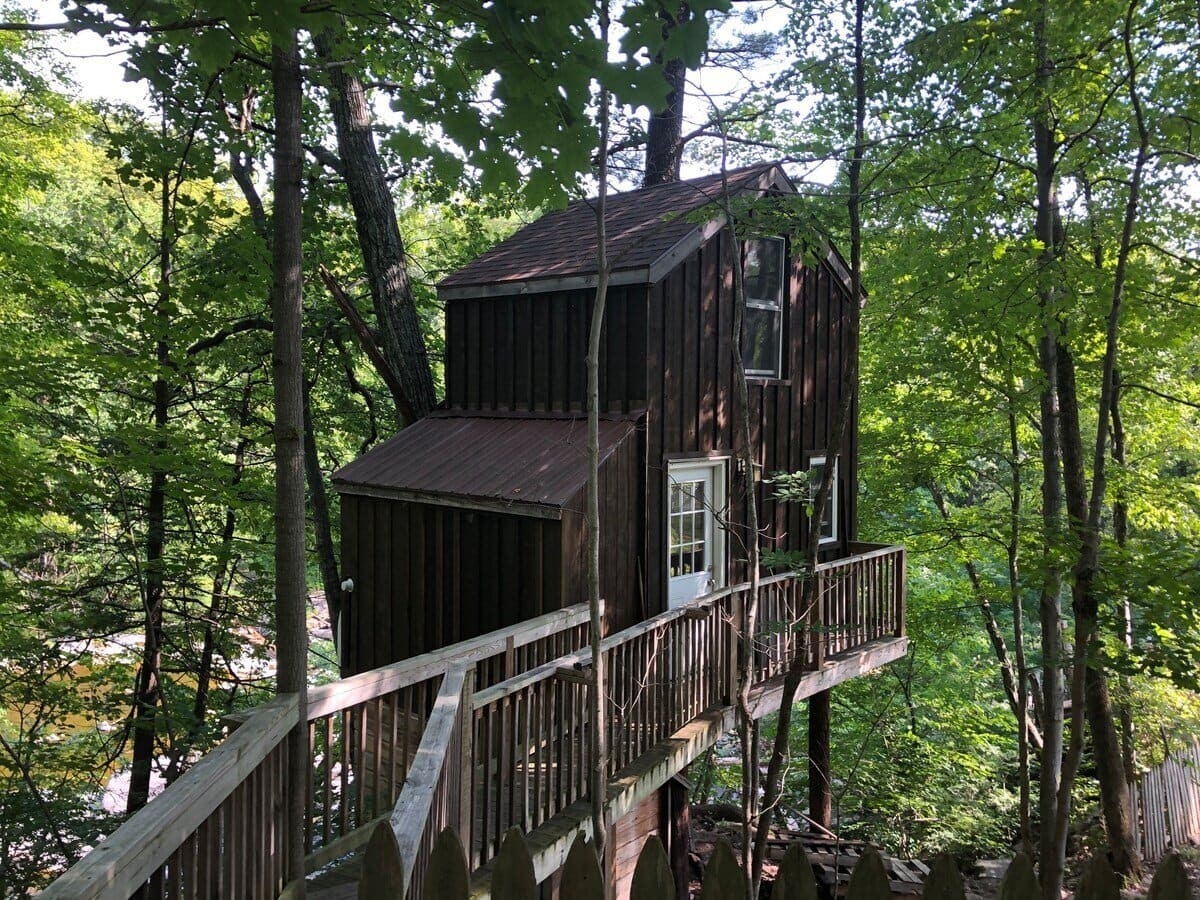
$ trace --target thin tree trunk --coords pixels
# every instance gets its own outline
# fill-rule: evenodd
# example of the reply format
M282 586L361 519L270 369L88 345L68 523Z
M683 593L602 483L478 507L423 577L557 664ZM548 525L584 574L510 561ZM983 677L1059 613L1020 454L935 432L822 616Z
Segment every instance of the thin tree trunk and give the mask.
M742 756L742 863L746 881L746 896L751 899L757 896L753 864L753 835L758 813L758 772L756 724L750 708L749 695L753 680L754 645L761 580L761 551L759 543L759 522L752 425L750 420L748 386L741 350L744 325L745 295L740 243L730 214L725 234L733 277L734 297L734 317L730 349L734 356L735 393L740 441L738 456L743 478L746 513L745 536L749 589L743 598L740 618L739 667L737 682L737 725ZM782 732L791 713L781 708L778 729ZM722 194L728 200L727 183ZM726 164L722 158L722 173Z
M1008 648L975 562L967 554L966 541L953 522L943 492L937 483L930 480L927 487L937 509L948 529L949 537L964 555L963 565L968 577L976 603L980 610L989 639L1000 667L1002 684L1011 709L1019 725L1027 729L1026 740L1039 749L1042 744L1041 735L1033 724L1028 722L1020 703L1021 685L1009 655Z
M1112 412L1119 347L1119 332L1126 277L1138 213L1143 172L1148 157L1149 139L1137 90L1136 62L1132 44L1133 19L1139 0L1131 0L1124 20L1123 43L1128 71L1127 84L1139 142L1127 198L1107 320L1090 491L1085 507L1082 445L1071 357L1063 354L1072 387L1069 410L1064 397L1064 448L1067 465L1069 513L1080 544L1079 557L1073 568L1073 606L1076 622L1076 661L1085 667L1085 713L1091 734L1094 760L1101 791L1101 803L1113 868L1120 873L1137 876L1142 868L1133 835L1124 763L1105 672L1099 655L1090 649L1099 634L1099 597L1096 579L1099 572L1100 539L1107 480L1108 426Z
M682 131L687 69L682 59L674 58L663 61L661 54L655 61L663 65L663 75L669 86L664 108L649 115L643 187L679 180L683 148ZM676 3L673 11L666 5L659 5L658 16L663 22L662 35L667 40L676 24L687 20L691 14L687 3Z
M843 355L839 382L845 387L835 414L820 485L813 499L813 513L807 523L804 570L807 576L802 583L802 610L806 616L821 602L815 573L818 560L821 531L821 513L834 487L835 465L828 464L828 458L840 455L850 425L859 372L859 346L862 282L862 170L865 153L866 81L864 54L864 0L855 0L853 71L855 98L854 141L847 170L847 207L849 216L850 294L847 303L847 332L848 352ZM784 710L788 710L787 721L801 679L804 662L802 655L793 660L785 677L780 706L780 716L763 789L762 810L758 822L752 869L752 898L757 897L771 824L776 806L782 793L783 763L787 757L789 745Z
M405 252L392 197L374 141L369 108L362 83L335 55L334 35L327 29L314 38L318 53L327 66L330 78L329 100L337 138L338 150L354 215L357 234L371 291L383 355L399 381L401 393L393 392L402 424L427 416L437 402L421 324L414 301Z
M1028 673L1024 640L1024 613L1020 579L1021 516L1022 512L1023 464L1016 412L1014 407L1016 392L1010 368L1008 399L1009 448L1012 474L1009 533L1006 551L1010 604L1013 620L1014 652L1017 672L1018 706L1019 805L1020 830L1024 852L1032 859L1034 854L1031 820L1030 735L1036 726L1030 719ZM1038 750L1043 746L1039 740Z
M1036 234L1042 246L1038 262L1038 288L1043 330L1038 346L1038 358L1044 382L1039 401L1042 442L1042 513L1044 537L1043 578L1039 607L1042 645L1042 722L1043 744L1040 769L1039 817L1041 824L1040 847L1040 878L1043 900L1060 900L1066 849L1066 831L1058 826L1064 801L1069 814L1070 791L1061 792L1063 747L1062 616L1061 604L1062 572L1058 558L1064 535L1058 390L1056 269L1058 204L1053 113L1050 98L1050 81L1054 63L1049 54L1047 31L1049 12L1048 0L1039 0L1035 25L1035 78L1039 106L1033 124L1036 171L1037 211Z
M320 463L311 408L311 384L306 378L303 385L304 451L304 464L317 556L333 639L340 656L338 623L341 613L341 581L338 570L338 560L332 536L330 509L323 472Z
M304 492L302 319L303 315L302 227L302 84L296 31L271 47L275 114L272 319L273 323L274 434L276 471L275 512L275 577L277 640L277 693L298 696L298 720L288 739L286 879L304 897L304 823L308 766L306 698L307 661Z
M170 388L165 376L170 363L167 335L170 322L169 310L172 299L172 264L173 216L170 172L163 171L160 187L159 277L154 311L156 374L153 381L153 425L156 433L148 499L145 576L143 592L144 642L134 701L135 716L130 783L126 808L128 813L136 812L148 802L152 767L155 755L156 720L161 688L161 650L163 635L165 516L167 473L164 464L167 449L165 432L169 422ZM166 116L164 103L162 132L166 138Z
M195 674L196 683L191 716L182 748L174 757L166 775L169 784L182 773L188 753L200 739L208 711L217 636L216 624L223 621L228 605L228 592L233 582L234 553L233 544L236 531L237 511L233 505L227 505L213 574L209 606L205 621L200 657ZM236 492L242 480L245 467L245 455L251 443L248 437L241 437L235 447L230 486L231 491ZM239 431L244 432L250 418L250 402L253 390L252 379L248 378L243 391L238 421Z
M587 577L592 663L589 696L592 725L590 730L591 788L591 819L593 836L607 895L610 889L610 867L605 859L607 839L606 793L608 776L607 701L602 644L603 630L600 589L599 443L599 364L603 323L609 278L606 213L608 181L609 96L606 85L601 81L599 87L600 129L596 215L597 259L597 283L589 330L586 361L587 393L588 476L586 504L588 566ZM600 38L602 47L607 48L609 31L609 12L607 0L602 0L600 7Z
M1130 678L1122 675L1123 700L1118 706L1120 720L1122 751L1127 787L1135 783L1137 776L1137 759L1134 726L1130 706ZM1112 455L1114 463L1123 469L1126 463L1126 440L1121 408L1122 395L1120 374L1114 370L1112 413ZM1128 508L1123 489L1120 489L1113 503L1113 532L1117 545L1123 550L1127 547L1129 532ZM1126 594L1121 600L1122 641L1128 651L1132 651L1134 644L1134 631L1131 601Z

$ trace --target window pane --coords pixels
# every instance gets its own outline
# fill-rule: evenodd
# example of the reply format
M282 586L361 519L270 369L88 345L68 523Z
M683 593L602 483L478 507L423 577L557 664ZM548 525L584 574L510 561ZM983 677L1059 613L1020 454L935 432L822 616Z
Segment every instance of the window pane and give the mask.
M745 295L748 302L770 303L778 306L782 306L782 274L784 262L784 241L780 239L764 239L747 240L744 270L744 285Z
M835 462L834 478L829 495L821 511L820 535L824 538L832 538L837 537L834 533L835 505L837 501L838 483L838 474ZM820 488L824 476L825 462L810 463L810 473L809 488L811 497L815 497Z
M743 327L743 364L747 372L757 374L768 374L774 377L779 375L778 367L780 343L781 310L748 307L745 311Z

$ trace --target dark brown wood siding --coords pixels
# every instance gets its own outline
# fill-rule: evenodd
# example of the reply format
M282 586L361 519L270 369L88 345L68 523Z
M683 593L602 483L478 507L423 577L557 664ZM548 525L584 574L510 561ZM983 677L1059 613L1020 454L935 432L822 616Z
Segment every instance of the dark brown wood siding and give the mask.
M599 489L601 530L600 590L606 604L605 623L607 634L625 628L645 618L645 608L642 600L640 573L645 568L642 541L644 529L641 517L642 472L639 442L628 438L615 448L601 466ZM563 535L567 590L565 605L586 602L586 488L563 511Z
M737 454L742 444L734 382L732 277L720 232L650 289L647 306L645 457L645 543L650 561L645 578L648 612L653 613L666 607L665 534L666 466L671 459ZM846 320L848 291L828 264L806 269L796 253L786 282L787 300L784 313L783 370L779 379L752 378L748 387L753 456L765 473L806 469L811 455L825 452L842 392L840 370L843 355L854 351L848 346ZM764 547L800 551L805 524L801 506L775 502L768 487L759 483L760 526L765 530ZM835 556L856 538L855 503L857 428L853 422L840 451L839 542L823 552ZM729 490L733 522L745 522L745 477L733 473ZM736 539L731 544L730 580L743 579L746 570L733 549Z
M447 301L446 306L446 406L452 410L518 412L580 412L584 411L586 346L593 290L577 290ZM644 286L617 286L610 290L605 316L601 356L601 409L606 412L625 413L645 408L645 366L646 290Z
M351 674L407 658L560 608L567 594L562 521L346 494L342 495L342 568L355 586L346 608L344 665Z

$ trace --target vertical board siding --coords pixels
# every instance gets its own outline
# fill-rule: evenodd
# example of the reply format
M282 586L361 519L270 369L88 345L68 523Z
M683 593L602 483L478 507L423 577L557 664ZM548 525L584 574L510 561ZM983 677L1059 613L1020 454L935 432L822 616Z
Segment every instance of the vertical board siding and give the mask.
M728 238L721 231L652 286L619 286L610 291L602 349L601 406L612 414L646 410L637 441L629 441L606 461L603 477L602 591L609 608L608 628L620 628L666 608L665 468L670 458L737 453L742 442L734 388L733 289ZM348 496L343 554L348 574L359 587L349 606L347 660L352 672L400 659L583 599L586 537L582 493L558 522ZM464 411L578 413L584 409L586 343L592 291L566 291L447 302L447 407ZM749 394L753 457L765 473L802 470L814 453L828 453L831 428L841 399L840 367L857 350L849 344L846 288L827 263L806 269L795 251L786 285L782 378L751 380ZM822 551L824 559L846 554L856 537L857 401L853 397L851 426L840 449L839 542ZM807 524L799 504L777 503L762 482L755 484L766 548L800 551ZM730 470L730 519L744 522L744 478ZM728 568L731 582L746 577L744 562L734 557Z
M560 521L343 494L343 571L356 585L345 606L344 659L347 675L395 662L552 611L567 603L563 580L564 565Z
M594 294L590 289L448 301L446 305L447 341L446 405L454 411L579 412L584 411L587 333ZM645 363L639 350L646 345L645 286L615 286L609 293L601 350L601 409L614 413L629 413L646 407Z
M644 578L648 614L666 609L665 535L665 468L671 458L727 453L735 455L741 447L740 420L734 389L733 289L726 235L721 231L649 289L647 298L645 460L644 541L648 563ZM796 251L785 283L784 338L781 379L751 379L749 385L752 456L765 473L802 470L813 453L826 451L841 395L840 374L843 358L854 352L847 337L847 290L827 263L814 270L805 267ZM768 485L756 484L761 526L766 530L763 547L800 551L807 522L799 505L774 502ZM844 555L857 536L855 499L857 435L857 401L840 455L839 542L822 552L824 557ZM734 476L729 489L734 521L745 521L741 476ZM734 558L729 568L730 581L745 577L744 562Z

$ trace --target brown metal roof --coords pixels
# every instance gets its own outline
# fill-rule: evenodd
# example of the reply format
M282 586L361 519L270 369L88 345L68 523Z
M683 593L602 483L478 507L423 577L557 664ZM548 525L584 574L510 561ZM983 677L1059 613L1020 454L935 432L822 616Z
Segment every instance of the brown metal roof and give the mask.
M596 273L596 220L592 200L578 200L563 209L546 214L441 281L438 289L458 288L589 275ZM687 215L722 196L723 177L720 173L699 178L674 182L610 196L606 204L607 239L611 269L615 273L649 268L687 237L704 226ZM726 174L731 195L757 185L777 164L768 163L731 171Z
M334 473L331 480L339 491L459 505L512 506L512 512L556 516L587 484L587 419L455 417L434 415L417 422ZM635 424L627 420L601 420L599 433L601 461L635 431Z

